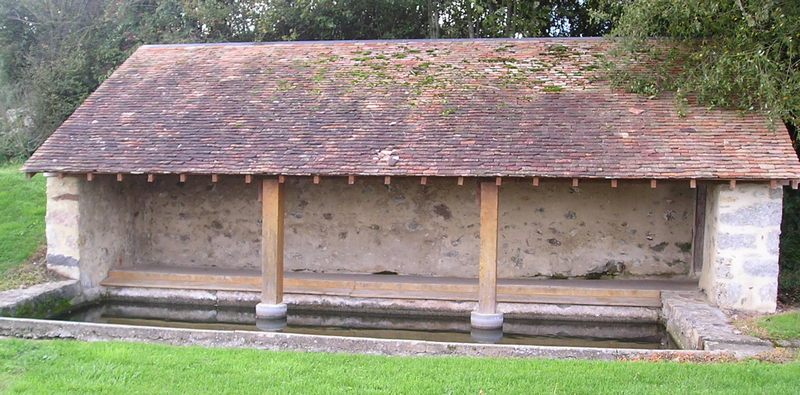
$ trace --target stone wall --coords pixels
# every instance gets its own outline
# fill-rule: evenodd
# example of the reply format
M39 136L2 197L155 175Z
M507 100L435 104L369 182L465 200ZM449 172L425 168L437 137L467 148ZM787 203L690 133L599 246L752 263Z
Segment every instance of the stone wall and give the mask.
M109 268L127 266L137 263L138 254L148 247L142 240L142 235L146 233L142 219L143 204L142 191L144 180L140 177L127 176L123 182L117 182L114 176L95 176L94 181L81 181L79 202L80 234L81 246L80 279L85 293L90 293L107 275Z
M654 190L648 182L619 182L618 188L611 188L609 181L585 181L575 188L569 180L540 182L540 186L532 186L529 182L503 184L500 194L499 277L518 277L540 275L569 277L621 272L635 276L676 275L688 274L692 261L691 252L696 192L686 183L661 183Z
M220 177L218 183L212 183L209 177L190 177L182 184L177 176L159 176L151 183L145 183L138 193L142 195L144 202L143 218L145 229L141 236L141 247L138 251L138 263L155 263L173 266L203 266L260 270L261 222L261 206L257 200L259 183L246 184L243 177Z
M96 176L92 182L82 178L66 176L60 179L52 174L47 174L47 214L45 218L48 249L47 260L48 267L72 278L79 279L85 294L91 294L106 276L110 267L135 264L139 251L145 250L147 246L140 242L142 235L146 234L140 215L143 207L141 196L142 181L132 177L118 183L113 176Z
M46 213L47 261L48 267L62 274L74 279L79 279L79 264L81 259L80 250L80 242L78 200L80 192L80 182L77 178L71 177L58 178L53 174L46 174L47 182L46 196L47 194Z
M387 271L405 274L475 277L478 269L479 215L475 180L460 186L452 179L429 178L426 186L420 184L419 178L395 178L386 186L382 178L359 178L350 186L344 178L323 178L319 185L308 179L288 178L286 183L285 270L373 273ZM499 273L501 277L560 276L568 277L620 272L636 276L686 274L691 264L691 246L695 192L688 185L664 183L654 190L646 183L632 184L620 182L619 188L612 188L608 182L586 182L575 188L567 181L543 181L540 187L508 179L500 188ZM159 177L138 192L144 196L144 227L135 263L208 266L259 270L260 264L260 204L257 200L257 183L245 184L242 177L223 177L214 185L208 177L189 177L186 183L179 183L177 177Z
M96 176L92 182L68 177L48 180L48 236L51 266L80 267L83 287L94 288L112 267L152 264L260 270L261 203L257 201L258 182L246 184L243 177L220 177L216 184L207 177L190 176L183 184L176 176L159 176L149 184L143 176L128 176L120 183L112 176ZM426 186L417 178L393 178L391 184L385 186L382 178L360 178L352 186L343 178L324 178L319 185L308 179L286 179L285 269L297 271L419 274L441 276L476 277L478 272L479 212L476 181L468 179L462 187L453 179L429 178ZM695 191L682 183L661 183L655 190L646 183L620 182L619 188L612 188L609 182L583 182L576 188L568 181L542 180L540 187L525 181L506 180L500 188L499 239L499 277L511 278L543 276L569 277L614 274L637 276L685 275L691 266L691 247Z
M699 285L706 293L710 301L723 308L767 312L774 312L776 308L779 239L782 210L782 188L772 189L766 183L740 183L734 188L722 185L708 187L704 257L704 265Z

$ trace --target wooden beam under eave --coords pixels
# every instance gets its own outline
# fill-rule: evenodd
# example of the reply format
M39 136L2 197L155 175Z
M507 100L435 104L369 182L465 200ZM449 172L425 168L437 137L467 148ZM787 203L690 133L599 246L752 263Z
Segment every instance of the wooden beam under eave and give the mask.
M614 179L612 179L611 182L611 187L613 188L617 188L618 186L618 180Z
M651 188L655 189L656 187L657 189L657 181L656 179L652 179L650 183Z
M770 183L770 188L773 189L777 189L778 185L778 181L776 180L771 180Z
M502 183L502 178L500 177L496 177L495 185L500 186Z
M93 179L93 175L94 177L93 173L87 173L86 176L87 181L92 181Z
M385 176L384 179L384 184L386 185L390 185L391 183L391 177L389 176Z
M28 180L32 179L35 175L37 173L33 172L26 172L26 179Z
M697 188L697 181L695 179L691 179L690 182L690 188L695 189Z
M795 190L799 189L798 188L799 183L800 185L800 180L792 180L791 183L791 188Z
M179 174L179 182L184 183L186 182L186 174Z
M579 183L579 179L577 178L573 178L572 182L572 186L574 187L578 187Z
M533 177L532 185L534 186L538 186L539 184L539 177Z
M355 176L351 175L349 176L348 177L348 183L349 185L353 185L354 184Z
M457 185L461 186L464 185L464 177L458 177L457 181Z
M154 182L155 175L153 174L148 174L147 177L147 182Z
M57 177L59 180L63 179L64 175L63 173L59 172L58 174L57 172Z
M421 185L426 185L427 183L427 177L421 177L420 182Z
M276 179L263 179L261 184L262 196L262 252L261 256L262 262L262 304L277 305L283 302L283 284L284 212L284 184L280 184Z
M313 178L313 184L319 184L320 180L320 176L318 175L314 175Z
M285 182L285 177L283 175L279 175L278 177L278 181L280 184L284 184Z
M481 182L480 187L480 220L479 275L479 292L477 312L483 314L496 314L497 286L498 218L499 186L492 182Z
M218 181L218 175L216 174L212 174L211 177L211 182L213 183L217 183Z
M245 176L245 182L246 184L250 184L252 181L252 175L248 175L250 174L246 175Z
M729 181L729 186L731 189L735 189L736 187L736 183L737 183L735 179L733 179Z
M123 180L123 174L121 173L117 173L116 179L119 183L120 182Z

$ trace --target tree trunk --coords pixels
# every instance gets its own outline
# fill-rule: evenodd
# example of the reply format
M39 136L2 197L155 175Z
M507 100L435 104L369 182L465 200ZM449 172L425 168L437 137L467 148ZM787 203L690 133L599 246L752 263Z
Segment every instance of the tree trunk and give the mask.
M508 0L506 6L506 32L508 37L513 39L514 35L513 24L514 4L514 0Z
M429 20L429 35L431 39L435 39L439 38L439 7L438 0L428 0Z
M474 5L473 1L469 1L469 6L467 10L467 23L469 38L475 38L475 19L474 14L475 12Z

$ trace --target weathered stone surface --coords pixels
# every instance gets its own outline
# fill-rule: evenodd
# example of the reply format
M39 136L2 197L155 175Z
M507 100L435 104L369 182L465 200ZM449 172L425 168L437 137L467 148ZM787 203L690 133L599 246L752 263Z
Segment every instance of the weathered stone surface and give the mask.
M781 220L782 206L780 202L765 202L742 208L732 212L721 213L720 220L723 224L735 226L755 226L759 227L780 226Z
M288 350L308 352L327 352L403 356L455 356L501 358L593 359L598 360L613 360L637 358L646 358L652 355L670 356L676 353L672 350L648 350L541 346L451 343L424 341L321 336L272 332L198 330L189 329L164 328L73 322L0 318L0 336L11 336L40 339L56 338L89 341L104 341L113 340L178 345L193 345L220 348L245 348L271 350ZM719 351L698 351L684 350L680 354L701 355L720 355Z
M760 259L757 257L752 257L754 258L744 260L742 267L747 274L751 276L773 278L777 277L779 268L778 262L773 259Z
M700 288L705 290L710 300L719 306L726 309L755 311L768 313L776 310L776 298L771 286L777 282L779 241L781 213L781 193L771 189L767 183L741 183L734 189L720 185L708 187L704 251L704 265L700 280Z
M416 315L468 317L476 307L476 302L431 300L409 299L363 298L355 297L285 294L283 299L288 306L306 310L335 311L364 313L389 311L395 314L406 313ZM498 308L508 319L537 317L546 320L641 323L656 322L659 317L659 309L644 307L629 307L520 303L499 303ZM260 292L210 291L145 288L109 287L105 295L109 300L142 303L173 303L207 306L253 307L260 302Z
M719 249L734 249L751 248L755 247L756 239L755 235L746 234L742 234L720 233L717 237L717 244Z
M79 282L75 280L67 280L65 281L54 282L35 285L24 289L16 289L0 292L0 316L12 316L18 314L18 309L23 308L33 310L38 310L38 304L43 303L54 305L59 304L61 300L67 300L73 305L83 301L84 299L80 297L81 293L81 287ZM45 310L40 313L46 313Z
M774 230L768 234L765 241L767 248L767 252L772 255L779 255L780 238L780 234L781 234L780 230Z
M358 178L352 186L343 179L329 178L315 185L311 179L286 178L285 269L321 272L393 273L463 277L478 276L479 214L474 187L456 185L456 179L430 179L422 186L417 178L394 177L388 186L379 178ZM606 182L587 182L581 187L582 193L574 193L569 181L543 181L540 186L511 182L503 185L500 192L499 276L507 278L559 275L565 277L630 274L639 276L686 273L691 263L690 251L679 246L691 240L693 192L687 185L668 185L655 189L636 184L614 189ZM241 177L220 176L217 184L204 177L190 177L182 184L176 176L159 176L150 184L128 176L121 182L97 176L91 187L105 183L103 188L141 188L124 202L115 203L116 227L103 233L104 237L118 233L120 240L99 247L94 236L87 243L109 251L101 256L107 266L154 264L259 270L260 266L260 210L255 183L246 184ZM104 209L113 210L109 204L92 204L87 213ZM675 217L663 216L664 211L677 213Z
M80 278L85 293L96 287L107 276L109 268L136 264L140 253L147 250L148 240L143 229L143 215L144 203L142 189L146 183L144 178L127 177L119 183L113 175L96 175L92 181L82 181L80 185L79 211L80 215ZM166 223L175 219L165 219Z
M48 265L63 266L79 266L79 261L72 257L61 255L51 254L47 254L46 260Z
M60 179L48 174L47 181L47 212L45 218L48 255L47 260L49 266L76 266L80 260L79 201L80 181L74 177L64 177Z
M687 349L732 352L738 357L745 357L771 350L772 346L769 342L743 334L731 325L725 314L719 309L709 304L699 292L662 291L662 298L663 306L661 315L668 331L681 348Z

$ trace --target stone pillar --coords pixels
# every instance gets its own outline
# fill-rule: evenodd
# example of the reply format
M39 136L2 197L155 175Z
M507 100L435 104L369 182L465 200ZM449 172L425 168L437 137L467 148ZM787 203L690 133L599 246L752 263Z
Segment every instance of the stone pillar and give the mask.
M80 179L73 177L64 177L60 179L54 173L44 173L47 180L46 196L47 194L45 225L46 223L47 253L47 264L49 268L63 275L77 280L80 275L80 250L81 244L79 228L80 217L79 212Z
M497 312L496 292L497 272L498 219L499 187L493 182L482 182L480 188L480 245L479 278L479 297L477 310L471 313L471 327L479 329L493 329L502 328L503 322L503 314Z
M772 189L765 183L740 183L733 189L726 185L708 186L703 267L700 279L700 288L705 291L709 300L721 308L762 312L774 312L776 308L780 225L782 216L782 188Z
M263 179L262 184L262 256L262 300L256 307L256 316L260 319L279 320L286 317L287 308L283 300L283 245L284 217L284 184L279 183L278 179Z

